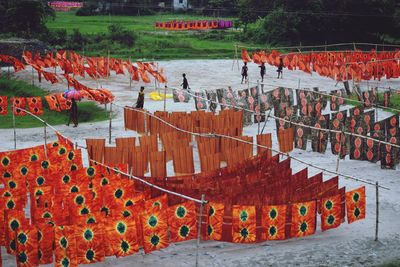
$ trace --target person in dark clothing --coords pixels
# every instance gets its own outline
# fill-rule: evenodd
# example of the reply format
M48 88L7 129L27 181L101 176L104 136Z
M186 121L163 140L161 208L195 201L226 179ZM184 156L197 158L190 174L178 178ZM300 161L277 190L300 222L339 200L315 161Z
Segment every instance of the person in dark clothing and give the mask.
M69 120L67 124L68 127L71 122L71 120L74 124L73 128L78 126L78 111L77 104L75 99L71 99L72 103L70 110L70 113Z
M140 89L140 90L136 104L135 108L142 109L143 109L144 105L144 94L145 96L144 89L146 89L142 86Z
M186 76L186 74L184 73L182 74L183 78L183 81L181 85L182 87L183 85L183 89L188 90L186 89L190 89Z
M261 82L263 82L264 77L266 70L265 63L261 63L263 64L260 66L259 65L260 70Z
M280 58L280 62L278 66L277 73L278 71L278 75L277 79L279 79L281 77L282 80L283 78L283 60L284 59Z
M248 78L248 71L247 62L244 62L244 66L243 64L241 72L242 78L241 84L243 84L243 81L247 82Z

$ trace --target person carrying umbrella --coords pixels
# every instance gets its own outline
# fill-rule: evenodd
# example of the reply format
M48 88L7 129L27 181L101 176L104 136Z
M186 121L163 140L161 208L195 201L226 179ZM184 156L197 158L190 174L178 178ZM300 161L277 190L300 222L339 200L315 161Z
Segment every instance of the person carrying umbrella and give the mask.
M80 100L82 97L80 91L76 90L69 90L64 93L64 97L71 100L71 105L68 123L65 125L69 126L71 122L71 120L74 124L73 128L78 126L78 109L76 100Z

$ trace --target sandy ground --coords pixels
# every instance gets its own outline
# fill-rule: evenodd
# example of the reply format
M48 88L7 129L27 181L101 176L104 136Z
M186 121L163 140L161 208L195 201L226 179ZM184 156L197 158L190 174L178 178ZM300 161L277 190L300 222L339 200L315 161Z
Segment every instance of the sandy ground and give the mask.
M383 262L400 259L400 171L398 166L397 170L381 170L380 165L362 161L351 161L346 159L340 161L340 172L376 181L392 190L379 190L380 211L379 224L379 242L374 242L375 232L376 208L375 187L367 185L367 219L349 225L346 223L337 229L321 232L318 219L317 234L303 238L249 245L243 245L209 241L201 242L199 252L199 266L367 266L376 265ZM178 87L181 82L181 74L185 72L191 88L195 90L225 88L230 85L234 90L245 89L248 85L240 85L240 72L236 63L231 60L181 60L160 62L169 81L169 86ZM196 244L195 240L176 244L172 244L166 249L146 255L142 252L126 258L107 258L105 262L90 266L195 266ZM265 89L281 86L310 88L315 87L328 91L340 88L341 84L336 85L334 81L317 75L311 76L299 71L285 72L283 80L277 80L275 68L267 66L267 74L264 82L268 84ZM141 83L133 82L130 88L128 77L112 75L108 80L97 81L104 87L111 90L116 96L116 105L134 105ZM80 124L78 129L61 125L55 127L64 135L85 146L84 138L95 137L108 138L108 122ZM336 157L330 153L329 144L326 154L313 153L309 142L307 151L295 149L291 155L330 170L336 170ZM43 127L32 129L17 129L17 148L25 148L44 143ZM128 136L135 136L135 132L123 130L122 110L113 105L115 117L112 121L112 143L115 137ZM0 151L14 149L13 130L0 130ZM194 110L193 99L187 104L177 104L168 98L166 105L168 111L187 111ZM163 110L163 102L146 99L145 108L151 111ZM256 85L259 71L255 64L249 64L250 86ZM352 190L364 184L340 178L340 186L346 186L347 190ZM64 91L67 87L62 84L52 85L42 81L41 86L51 91ZM400 79L380 82L381 86L400 89ZM6 254L3 247L3 266L15 266L15 258ZM244 134L256 136L257 132L257 124L245 128ZM16 74L20 79L31 80L30 69ZM275 132L275 122L270 121L266 124L265 132ZM292 161L293 173L307 167L302 164ZM84 84L96 89L98 82L86 79ZM379 110L379 120L388 117L389 113ZM168 174L173 175L172 163L168 163ZM310 168L308 172L310 176L320 171ZM273 135L273 146L277 148L277 136ZM150 92L155 84L149 84L146 91ZM49 139L54 140L56 136L50 131ZM199 170L199 160L195 157L196 169ZM362 83L363 89L374 83ZM331 175L324 175L326 180Z

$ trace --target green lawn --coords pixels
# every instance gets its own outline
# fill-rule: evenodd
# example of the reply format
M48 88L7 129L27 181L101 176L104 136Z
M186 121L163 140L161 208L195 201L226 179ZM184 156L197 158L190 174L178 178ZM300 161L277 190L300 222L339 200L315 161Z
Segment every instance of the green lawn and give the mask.
M69 116L68 111L58 112L49 110L47 103L42 96L49 94L45 90L22 81L13 79L8 79L4 77L0 77L0 96L12 96L23 97L38 96L42 97L42 101L44 108L44 114L40 117L51 125L58 125L67 123ZM80 102L78 104L79 122L94 122L108 119L109 114L93 102ZM26 128L39 127L44 124L32 116L27 115L25 116L15 116L16 128ZM12 111L11 104L9 104L8 116L0 116L0 129L13 128Z
M132 30L138 34L138 39L134 47L127 48L114 43L109 49L99 45L77 51L90 56L103 55L107 55L109 50L111 56L114 57L151 60L152 59L160 60L165 59L198 59L233 58L235 54L234 48L234 44L243 45L243 43L237 41L241 31L232 29L226 30L196 31L173 31L155 30L154 25L155 21L182 20L211 19L215 18L191 15L168 14L145 16L77 16L72 12L57 12L55 20L48 21L47 26L50 30L66 29L68 33L72 33L74 29L79 29L80 32L88 35L102 33L107 33L109 25L113 23L121 25L127 29ZM246 46L258 46L246 42Z
M400 110L400 94L396 93L392 93L390 99L390 105L388 105L392 108ZM358 98L357 95L353 94L349 97L351 99L345 100L346 104L357 106L361 104L357 102ZM379 105L383 105L383 93L378 93L378 95ZM393 111L393 113L397 113L395 112ZM386 110L390 111L389 109ZM357 101L354 101L355 100Z

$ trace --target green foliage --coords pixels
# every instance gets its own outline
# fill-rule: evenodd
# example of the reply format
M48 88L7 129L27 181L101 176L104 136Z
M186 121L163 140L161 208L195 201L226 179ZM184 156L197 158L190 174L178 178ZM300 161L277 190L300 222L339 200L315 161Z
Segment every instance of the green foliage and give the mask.
M108 27L109 35L110 39L114 42L120 43L128 47L132 47L134 45L137 38L136 34L132 31L127 30L122 27L122 25L118 24L112 24Z
M12 33L19 36L28 37L32 37L47 31L45 24L48 17L54 18L54 11L48 7L46 3L41 1L27 0L23 0L21 1L14 1L0 6L0 18L2 26L0 28L0 32L7 33L7 32Z
M44 114L40 117L52 125L64 124L68 122L69 115L69 111L57 112L49 110L46 102L43 97L50 93L40 88L32 85L23 81L12 79L8 79L5 77L0 76L0 95L4 96L29 97L35 96L42 97L42 101L44 108ZM79 122L94 122L108 119L108 113L98 106L93 102L78 102L78 108ZM16 116L16 128L30 128L44 126L41 122L28 115L26 116ZM8 114L7 116L0 116L1 120L0 129L12 128L12 109L10 104Z

